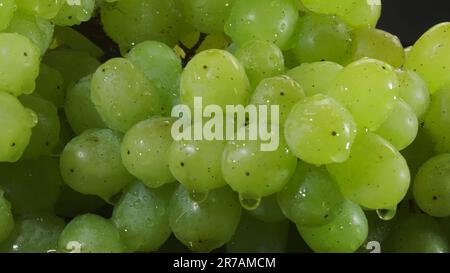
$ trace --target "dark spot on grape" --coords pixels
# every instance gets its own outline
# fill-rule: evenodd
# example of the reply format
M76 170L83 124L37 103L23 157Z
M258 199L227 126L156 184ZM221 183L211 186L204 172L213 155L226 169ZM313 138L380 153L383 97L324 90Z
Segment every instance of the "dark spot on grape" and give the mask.
M283 96L284 96L284 92L280 92L280 95Z
M319 60L322 62L323 62L326 60L324 59Z
M330 216L327 214L325 215L324 216L325 220L326 219Z
M74 169L70 169L70 172L73 173L74 173Z
M23 54L26 58L28 55L25 51Z
M14 141L11 145L11 147L15 147L16 145L16 143Z
M184 162L181 162L180 165L182 167L184 167L185 163L184 165Z
M104 69L102 69L103 74L105 72L107 71Z
M207 65L203 65L203 69L207 69L208 68Z
M245 173L246 176L250 176L250 173L248 172Z
M382 69L385 70L386 70L386 66L382 66Z
M423 122L420 123L420 128L424 128L425 123Z
M331 134L333 136L337 136L337 132L336 131L332 131Z
M72 16L68 16L68 18L70 21L73 17Z
M127 154L130 155L131 154L130 150L127 150Z
M433 200L437 200L439 198L437 196L433 196Z
M50 142L49 144L49 141L46 141L45 144L47 146L49 146Z

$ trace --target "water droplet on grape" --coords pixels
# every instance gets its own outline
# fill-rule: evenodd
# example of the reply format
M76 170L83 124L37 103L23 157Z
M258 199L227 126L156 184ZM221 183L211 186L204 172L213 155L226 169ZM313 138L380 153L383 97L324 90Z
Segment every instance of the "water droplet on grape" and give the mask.
M377 209L376 211L379 218L383 220L388 221L394 218L396 214L397 210L396 206L395 208L391 209Z
M194 201L198 203L200 203L206 200L208 196L208 192L199 192L195 190L191 190L189 193L189 197Z
M251 196L244 194L239 194L239 196L240 202L243 208L247 210L255 210L259 206L261 201L261 197L257 197Z

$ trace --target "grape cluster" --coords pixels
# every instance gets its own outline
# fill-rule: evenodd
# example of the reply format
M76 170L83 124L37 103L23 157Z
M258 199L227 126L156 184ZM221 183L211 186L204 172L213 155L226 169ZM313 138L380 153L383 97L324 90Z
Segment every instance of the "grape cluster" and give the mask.
M382 252L449 252L450 226L450 22L445 22L432 27L412 47L404 48L397 36L376 28L381 12L381 1L346 0L0 0L0 252L172 252L176 251L281 252L369 252L367 245L379 244ZM174 139L172 129L177 120L171 114L173 107L182 104L193 110L196 97L201 97L204 105L215 105L222 109L229 105L279 106L279 143L274 151L261 151L262 140ZM105 59L103 49L75 30L77 25L94 20L101 23L98 27L120 48L121 56ZM253 124L238 121L236 125L249 134Z

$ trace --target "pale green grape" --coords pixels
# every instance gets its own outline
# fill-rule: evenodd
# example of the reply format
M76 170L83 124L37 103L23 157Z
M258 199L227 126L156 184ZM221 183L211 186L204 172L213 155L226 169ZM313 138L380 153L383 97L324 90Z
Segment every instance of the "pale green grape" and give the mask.
M26 107L33 110L37 116L37 125L32 130L30 141L22 156L23 159L35 159L41 156L49 156L53 154L53 151L59 143L60 123L56 107L50 102L35 95L25 95L20 97L21 103Z
M61 8L57 14L53 19L52 17L52 22L57 25L64 26L68 26L77 25L81 23L89 20L93 15L96 3L96 0L80 0L76 1L65 1Z
M61 190L61 194L55 206L55 211L58 216L68 218L72 218L82 214L99 211L100 209L105 208L106 204L102 199L96 196L92 195L85 195L78 192L72 189L68 185L63 184Z
M92 75L89 75L81 79L71 86L67 90L64 110L69 124L76 134L80 134L88 129L102 128L106 128L106 126L99 114L95 106L91 100L91 83Z
M287 249L288 234L289 228L289 221L284 221L272 223L268 223L262 222L253 218L249 215L243 213L238 227L230 242L227 243L226 247L228 253L285 253Z
M277 77L267 78L261 81L255 90L251 97L250 104L257 105L268 105L269 109L271 105L279 105L279 120L274 121L280 124L284 124L291 110L296 103L301 100L305 98L304 92L297 82L287 76L275 76Z
M395 72L389 64L374 59L364 58L349 65L340 72L335 79L333 85L328 94L339 101L350 110L359 128L366 128L374 132L386 120L395 105L396 96L398 95L398 80Z
M92 57L99 58L105 54L103 50L87 38L73 28L64 26L56 26L55 29L54 38L58 44L63 45L63 46L73 50L89 53Z
M0 136L0 162L14 162L19 160L30 141L32 129L37 123L37 116L32 110L24 107L16 97L4 92L0 92L0 116L2 117L0 120L0 128L4 128Z
M129 130L124 137L121 148L121 157L124 165L128 171L143 182L147 187L156 188L168 183L175 182L175 179L170 172L168 160L168 151L172 142L171 131L173 121L171 118L155 117L136 124Z
M346 162L331 164L327 166L328 171L336 180L340 187L341 191L345 197L369 209L386 209L394 207L404 198L408 190L410 182L410 173L406 161L402 156L389 142L373 133L368 133L360 132L356 138L351 151L350 157Z
M181 102L189 106L193 109L194 101L194 97L202 97L203 101L203 105L216 104L220 106L224 109L226 105L246 105L250 95L250 85L243 66L238 61L234 56L223 50L213 49L204 51L198 54L188 63L181 76Z
M368 224L367 219L362 209L357 205L346 199L343 204L342 211L331 221L323 225L309 227L305 226L297 225L298 231L305 241L314 252L327 253L348 253L355 252L362 244L366 240L368 233Z
M256 209L247 211L248 214L254 218L267 223L279 222L285 220L286 218L281 209L278 203L276 193L262 198L259 205Z
M128 184L132 182L133 178L126 170L121 161L120 153L121 137L119 134L108 129L92 129L71 140L66 146L61 154L60 163L61 173L65 183L78 192L85 194L90 194L99 196L108 202L112 196L117 193Z
M60 236L58 242L58 252L73 253L119 253L123 252L123 248L118 231L110 221L93 214L86 214L77 217L67 224Z
M414 112L410 106L405 102L401 99L397 99L395 107L389 116L381 126L377 129L376 133L381 136L387 140L398 150L402 150L408 146L413 142L417 135L418 129L418 120Z
M435 144L435 150L441 153L450 152L450 140L449 136L450 132L450 128L448 125L450 121L450 86L438 91L432 95L431 103L428 111L424 117L424 127L429 133L432 139Z
M240 47L237 50L234 54L236 57L244 67L253 88L254 88L265 78L276 76L284 72L284 60L282 51L274 44L266 41L256 40L252 40L245 43Z
M434 152L434 145L432 140L428 132L424 128L419 128L418 133L413 143L405 149L401 151L403 155L407 161L411 173L411 177L414 177L418 170L420 166L433 156Z
M418 118L421 119L428 109L430 104L430 96L427 85L421 78L418 74L412 71L408 70L398 70L397 73L399 81L399 95L412 109Z
M344 198L342 196L336 183L324 167L316 167L300 161L298 164L297 169L290 181L277 195L279 204L286 217L298 225L309 226L323 225L333 220L341 211Z
M0 33L0 91L8 92L16 96L23 94L29 94L33 92L35 88L35 81L39 73L40 51L38 47L26 37L16 33Z
M409 53L405 64L405 68L416 72L427 82L430 93L433 93L444 87L450 83L450 77L448 76L450 73L450 21L436 25L429 30L415 43Z
M294 105L286 121L284 129L286 141L293 154L304 161L312 164L319 165L345 161L349 158L351 148L357 132L355 121L349 111L333 98L321 94L317 94L301 101Z
M224 245L230 241L239 223L241 212L241 208L237 197L234 192L227 187L223 187L209 192L204 201L198 202L192 200L187 189L180 185L171 199L169 209L169 214L170 226L178 240L195 252L209 252Z
M7 28L13 16L16 9L15 0L2 0L0 3L0 31L2 31Z
M51 102L60 109L64 106L65 94L65 90L63 90L63 84L64 80L62 74L57 70L41 62L40 68L39 75L36 80L36 87L34 93Z
M143 184L139 182L135 182L125 189L123 194L113 211L112 220L119 232L126 252L144 252L157 251L170 235L171 231L169 224L169 214L168 210L169 200L164 198L159 189L149 189Z
M299 83L302 88L306 94L306 96L310 96L321 93L322 94L327 94L331 87L334 80L343 67L337 63L324 61L325 62L304 63L288 71L287 74L289 76Z
M262 40L274 43L283 50L291 47L291 39L294 33L298 17L298 12L294 4L291 0L248 0L244 1L236 1L225 24L225 33L230 36L235 43L239 46L250 40Z
M41 17L48 20L54 18L62 7L66 0L15 0L16 3L19 9L20 10L27 13Z
M299 22L296 36L294 39L294 44L293 51L299 63L325 61L330 61L339 63L343 63L350 55L352 40L349 30L346 24L337 17L312 13L304 16L299 19Z
M1 187L0 189L0 244L8 237L13 229L15 224L11 210L11 205L9 201L4 197L4 193Z

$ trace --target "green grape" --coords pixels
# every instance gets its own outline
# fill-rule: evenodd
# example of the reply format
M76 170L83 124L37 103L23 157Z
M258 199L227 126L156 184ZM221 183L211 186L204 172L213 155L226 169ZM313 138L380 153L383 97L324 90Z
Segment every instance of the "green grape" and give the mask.
M284 72L284 59L282 51L274 44L266 41L256 40L252 40L243 44L234 54L244 67L253 88L255 88L263 79L279 75Z
M297 169L290 181L277 195L279 205L286 217L295 223L302 226L314 226L323 225L333 220L341 211L344 198L342 196L336 183L331 177L324 167L316 167L300 161L298 164Z
M63 89L63 84L64 80L62 74L57 70L41 62L40 68L39 75L36 80L36 87L34 93L35 94L51 102L60 109L64 106L65 95L65 91Z
M171 199L169 207L169 216L170 226L177 239L185 245L192 251L197 252L209 252L220 247L230 241L238 225L241 214L241 208L235 194L227 187L223 187L209 192L205 199L201 202L197 202L192 200L187 189L180 185Z
M320 93L323 94L327 94L331 87L334 80L338 74L343 68L342 66L336 63L323 61L325 62L304 63L288 71L287 74L289 76L299 83L299 84L305 92L307 96L312 96Z
M224 109L226 105L246 105L250 95L250 85L244 68L233 55L223 50L212 49L204 51L196 55L188 64L182 73L180 86L181 90L181 101L193 109L194 103L194 97L202 97L203 101L203 105L217 104Z
M91 100L91 83L92 75L88 75L78 81L69 87L66 94L66 98L64 110L69 124L76 134L80 134L88 129L103 128L107 127L101 118L95 106Z
M450 86L438 91L432 95L431 103L428 111L424 117L424 127L429 133L432 139L435 144L435 151L442 153L450 152L450 138L448 137L450 133L450 128L448 125L450 121Z
M128 171L143 182L147 187L156 188L168 183L175 182L175 179L171 173L169 168L168 157L168 151L172 142L171 132L172 118L155 117L136 124L128 131L124 137L121 148L121 152L122 162Z
M447 253L449 250L448 241L445 232L436 220L429 216L424 214L411 214L400 218L390 234L385 240L384 247L384 252L391 253Z
M375 134L361 132L356 138L351 151L350 157L346 162L331 164L327 166L328 171L337 181L344 196L366 208L373 209L388 209L396 206L405 196L408 190L410 182L410 173L406 161L402 156L389 142Z
M170 235L171 231L169 224L169 215L168 208L169 200L159 193L159 189L148 189L143 183L137 182L132 184L125 190L121 198L115 207L111 219L119 231L124 247L124 251L129 252L144 252L157 251Z
M405 59L405 55L403 47L398 37L392 34L382 30L373 28L361 28L353 30L352 35L353 41L350 61L355 61L365 57L367 57L380 60L390 64L394 67L401 67L404 63Z
M305 8L313 12L327 14L338 15L352 27L356 28L361 27L375 27L381 15L381 0L341 0L337 1L321 0L301 0Z
M349 58L352 41L348 26L337 17L311 13L300 18L296 36L294 40L294 45L293 50L298 62L303 63L307 62L330 61L342 63Z
M167 0L163 1L157 0L128 0L108 4L106 3L101 6L101 20L103 24L103 28L108 35L119 45L126 50L141 42L149 40L154 40L163 42L170 46L174 46L177 42L179 37L181 25L181 17L174 1L175 0Z
M13 229L15 224L11 210L11 205L9 201L4 197L4 193L1 187L0 190L0 244L6 239L7 239Z
M216 0L212 1L198 0L176 0L177 5L180 9L184 18L187 22L195 27L198 31L209 34L212 33L216 34L224 32L224 26L225 22L229 15L235 0Z
M0 6L0 31L2 31L7 28L9 24L13 17L14 13L16 9L15 0L2 0Z
M100 58L105 54L102 49L87 38L77 31L70 27L60 26L56 26L55 29L54 38L58 44L61 44L70 49L78 51L85 52L96 58Z
M74 218L71 222L69 222L60 235L58 242L58 252L81 253L119 253L123 252L123 247L120 238L119 232L110 221L93 214L85 214Z
M41 17L48 20L54 18L62 7L66 0L15 0L16 3L19 9L24 12Z
M121 161L120 153L121 137L119 134L108 129L92 129L71 140L66 146L61 154L60 163L61 173L65 183L72 188L80 193L96 195L107 201L115 194L117 194L120 190L133 181L133 177L126 170Z
M60 123L56 107L51 102L47 101L36 95L25 95L20 97L21 103L26 107L33 110L36 113L38 122L36 126L32 130L30 141L22 156L23 159L35 159L41 156L49 156L53 154L53 151L59 143Z
M179 100L179 83L182 71L181 61L179 57L175 54L174 50L163 43L154 41L147 41L137 45L127 54L126 58L130 61L147 76L148 79L152 81L156 88L158 88L161 99L165 107L166 112L169 113L172 105L176 105Z
M226 185L222 175L221 165L222 155L226 142L217 140L182 140L180 141L174 141L171 145L168 151L168 161L170 170L175 178L189 190L193 193L205 193L209 191Z
M346 199L343 204L342 211L331 221L323 225L307 227L307 226L297 225L298 231L305 241L313 251L323 253L351 253L356 251L366 239L368 234L368 224L367 219L362 209L357 205Z
M430 104L430 95L426 83L422 80L418 74L412 71L408 70L398 70L397 73L399 81L399 95L411 108L419 119L421 119L428 109Z
M48 253L56 251L58 238L62 231L65 225L64 220L48 212L41 212L39 213L31 214L19 217L16 221L14 228L7 240L0 244L0 252L17 253Z
M346 161L350 154L350 150L357 132L356 125L350 112L337 101L329 96L318 94L301 101L294 105L285 123L284 131L287 143L293 154L304 161L312 164L319 165Z
M433 93L444 87L450 83L450 79L448 76L450 72L450 21L436 25L429 30L415 43L409 53L405 64L405 68L416 72L427 82L430 93Z
M36 160L22 161L13 164L9 163L4 163L0 164L0 185L4 190L7 198L11 203L14 214L22 214L33 213L46 210L52 210L59 197L61 192L62 180L61 176L59 172L58 159L49 157L42 157Z
M255 90L251 97L250 104L257 105L268 105L270 110L270 105L275 105L279 106L279 120L275 121L280 124L284 124L291 110L296 103L301 100L305 98L304 92L297 82L287 76L278 76L262 80Z
M41 55L44 55L51 43L53 38L54 28L53 24L39 17L18 12L16 12L10 23L8 28L3 32L12 33L17 33L22 35L30 39L35 45L39 47Z
M39 73L40 53L39 48L26 37L16 33L0 33L0 91L8 92L16 96L23 94L29 94L33 92L35 88L35 81Z
M156 87L148 80L144 74L140 71L129 61L123 58L114 58L101 65L94 74L91 81L91 99L104 122L111 128L123 132L125 132L135 124L152 116L165 111L162 106Z
M19 160L30 141L32 129L37 123L37 116L32 110L24 107L16 97L4 92L0 92L0 128L2 128L2 132L0 135L0 162L14 162Z
M96 3L96 0L80 0L76 1L65 1L61 8L57 14L51 21L57 25L64 26L68 26L79 25L80 23L88 21L93 15Z
M75 191L68 186L64 184L61 189L61 194L55 206L55 211L57 215L62 217L69 218L73 218L79 215L97 211L105 207L106 205L105 201L98 197L93 195L85 195Z
M440 154L430 159L424 164L420 168L415 178L413 185L413 191L416 202L423 211L432 216L439 217L446 217L450 216L450 186L449 188L450 180L450 154Z
M249 40L262 40L274 43L280 48L284 50L291 47L291 39L294 33L298 18L298 13L294 3L290 0L247 0L245 1L236 1L231 10L230 15L225 24L225 32L239 47Z
M414 177L418 170L420 166L433 156L434 152L434 145L428 132L422 128L419 128L417 136L412 144L405 149L401 151L403 155L407 161L411 173L411 177Z
M260 203L258 207L253 210L247 211L247 213L257 220L269 223L279 222L285 220L286 218L281 209L278 203L276 193L262 198Z
M395 72L391 66L383 62L374 59L364 58L349 65L340 72L335 79L333 85L328 94L339 101L350 110L359 128L366 128L372 131L377 130L387 118L394 107L396 98L398 94L398 80Z
M272 223L267 223L254 219L250 215L243 214L238 227L230 242L227 243L226 248L228 253L285 253L287 249L288 234L289 228L289 221L284 221Z

